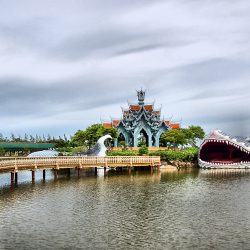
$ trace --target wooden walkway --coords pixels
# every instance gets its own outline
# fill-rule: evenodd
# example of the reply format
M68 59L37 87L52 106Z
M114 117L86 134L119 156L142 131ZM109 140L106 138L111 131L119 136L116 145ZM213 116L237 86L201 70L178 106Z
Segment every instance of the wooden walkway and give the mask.
M13 158L0 157L0 171L8 171L8 172L24 170L53 169L73 168L77 168L102 167L122 167L145 166L159 166L161 162L160 161L160 157L156 156L118 156L96 157L85 156L83 157L78 156L76 157L69 156L67 157L32 157L34 158L24 157Z

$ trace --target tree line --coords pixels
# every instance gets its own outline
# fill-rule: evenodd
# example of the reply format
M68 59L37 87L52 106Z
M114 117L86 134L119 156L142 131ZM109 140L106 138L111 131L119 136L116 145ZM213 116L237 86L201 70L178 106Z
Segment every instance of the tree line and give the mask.
M25 133L24 136L18 135L13 134L15 133L11 133L9 137L5 137L1 132L0 135L0 142L9 143L55 143L56 145L56 147L66 147L71 145L71 138L69 138L64 134L62 137L60 136L56 138L55 136L51 136L49 133L47 136L43 135L42 136L38 135L32 136L34 135L29 135Z
M204 139L205 135L204 130L200 126L196 126L192 125L187 128L173 129L167 131L162 134L160 138L160 146L172 148L183 147L186 145L189 145L193 147L197 147L198 141ZM106 128L101 124L95 124L90 126L84 130L79 130L73 135L72 140L73 143L79 146L84 146L88 148L94 146L96 142L100 137L104 135L109 134L114 138L118 138L117 130L114 128ZM142 143L140 143L140 146L146 146Z
M186 128L172 129L167 131L161 135L160 140L161 147L162 146L168 147L172 148L182 146L189 145L193 147L197 147L197 142L200 140L204 139L205 135L205 134L204 130L199 126L195 126L193 125Z
M56 143L55 148L72 147L83 146L87 148L93 147L99 138L104 135L109 134L114 138L118 138L117 130L114 128L106 128L101 124L94 124L83 130L78 130L73 136L69 138L65 135L62 137L60 136L57 138L48 134L47 136L42 136L36 135L36 136L25 134L22 138L20 135L16 136L12 133L9 137L5 137L0 132L0 142L28 143ZM184 147L186 145L190 145L193 147L197 147L197 142L203 139L205 135L204 130L200 126L196 126L192 125L187 128L173 129L167 131L162 134L160 138L160 146L172 148L180 147ZM140 146L145 146L144 144Z

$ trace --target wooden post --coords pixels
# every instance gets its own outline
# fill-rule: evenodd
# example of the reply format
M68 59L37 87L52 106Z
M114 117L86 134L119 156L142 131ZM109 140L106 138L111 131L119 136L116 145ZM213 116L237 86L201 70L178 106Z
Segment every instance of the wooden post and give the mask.
M13 185L14 181L15 177L14 179L15 175L14 172L11 172L11 182Z
M95 175L97 175L97 167L95 167Z
M15 184L19 183L18 182L18 172L15 172Z
M44 168L43 173L43 180L45 181L46 174L46 170Z
M56 169L54 169L54 179L56 180L58 177L58 170Z
M107 171L106 172L106 167L104 167L104 175L106 175Z
M70 168L68 168L67 175L69 178L70 176L71 172L70 174Z
M131 167L129 165L128 170L130 176L131 173Z
M80 167L79 169L78 167L77 172L78 178L80 175Z
M151 173L153 173L154 168L151 164L150 169Z
M32 170L32 183L36 182L35 181L35 170Z

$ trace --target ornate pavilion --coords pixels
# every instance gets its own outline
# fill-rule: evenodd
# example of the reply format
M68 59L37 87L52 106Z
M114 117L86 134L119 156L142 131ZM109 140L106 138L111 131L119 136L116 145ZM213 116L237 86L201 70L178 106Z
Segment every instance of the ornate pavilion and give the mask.
M149 147L159 147L159 143L161 134L170 129L180 128L180 123L172 123L168 120L161 119L161 109L155 109L152 103L148 104L144 103L145 97L145 91L141 90L137 92L138 104L129 104L128 109L122 109L122 119L118 120L116 119L111 121L111 123L103 123L104 127L115 127L118 131L118 139L115 140L114 146L117 147L120 141L124 141L127 146L132 147L138 147L141 143L145 144Z

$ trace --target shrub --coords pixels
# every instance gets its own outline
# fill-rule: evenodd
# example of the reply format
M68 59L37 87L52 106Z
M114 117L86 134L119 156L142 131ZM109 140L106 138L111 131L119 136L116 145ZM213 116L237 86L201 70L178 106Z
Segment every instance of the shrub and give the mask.
M156 156L160 156L163 161L176 161L174 160L183 161L194 162L197 160L198 156L198 149L196 148L186 148L188 149L174 150L169 150L150 152L149 155Z
M136 151L122 150L124 151L111 151L106 154L109 156L138 156L138 152Z
M138 152L140 156L141 155L147 155L148 153L148 147L145 145L144 145L140 147Z

